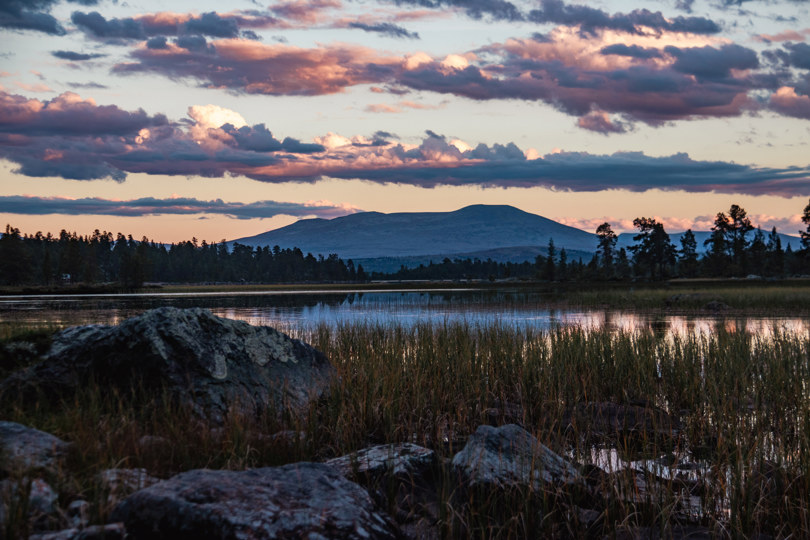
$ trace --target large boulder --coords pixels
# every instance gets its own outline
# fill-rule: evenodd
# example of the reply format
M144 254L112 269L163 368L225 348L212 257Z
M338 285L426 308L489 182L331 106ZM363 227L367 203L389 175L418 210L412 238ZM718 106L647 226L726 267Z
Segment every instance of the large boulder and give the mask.
M0 396L20 391L39 392L43 395L61 396L74 391L91 380L128 391L135 385L158 390L165 386L172 397L192 406L196 413L216 422L221 421L230 409L245 413L261 412L270 407L300 411L325 391L335 371L325 356L311 346L269 327L252 326L245 322L216 317L207 310L164 307L145 312L116 326L91 325L69 328L56 335L44 361L0 383Z
M116 506L110 520L124 522L129 539L162 539L189 538L201 539L320 538L351 539L396 538L398 533L390 517L376 509L367 492L359 486L347 480L329 465L303 462L279 467L234 472L221 470L194 470L183 473L135 493Z
M453 466L472 487L497 488L505 489L519 487L527 487L538 490L549 484L553 485L582 484L584 479L573 465L538 441L535 437L517 425L509 424L497 428L486 425L479 426L475 433L470 437L465 447L455 455L452 461Z

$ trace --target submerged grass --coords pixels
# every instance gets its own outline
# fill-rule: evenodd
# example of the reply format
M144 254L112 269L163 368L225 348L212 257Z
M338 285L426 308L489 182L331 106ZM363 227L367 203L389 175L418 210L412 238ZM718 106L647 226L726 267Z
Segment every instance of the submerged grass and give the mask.
M323 351L335 364L340 378L323 401L313 405L306 417L279 419L272 411L260 418L230 417L223 428L212 429L157 394L136 388L126 395L92 383L66 402L53 404L46 400L0 403L0 417L44 430L75 443L67 467L72 473L56 479L66 502L80 496L94 503L94 519L102 521L110 511L95 475L110 467L142 467L161 477L199 467L239 469L329 458L382 442L415 442L433 449L443 458L451 458L481 423L520 423L543 443L592 472L601 448L608 448L633 465L656 463L644 482L662 489L640 490L636 473L604 471L594 476L598 491L614 494L596 507L599 534L609 535L635 527L654 527L668 536L682 522L704 525L721 535L810 537L810 335L778 332L765 337L738 332L697 333L662 337L651 331L617 332L571 328L541 331L498 324L350 324L293 330L297 335ZM580 536L594 533L594 520L584 519L579 496L555 493L461 493L446 467L437 480L439 530L444 537L517 538L529 535ZM593 410L608 409L606 403L631 407L644 416L642 429L606 424Z

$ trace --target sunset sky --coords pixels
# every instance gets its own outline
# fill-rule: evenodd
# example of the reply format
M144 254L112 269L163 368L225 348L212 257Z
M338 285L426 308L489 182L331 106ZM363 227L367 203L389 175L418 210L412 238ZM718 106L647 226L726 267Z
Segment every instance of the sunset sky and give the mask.
M631 230L634 216L657 217L672 231L710 228L714 214L736 203L744 207L757 225L794 235L803 227L799 217L810 196L810 3L806 0L692 0L572 2L565 0L338 0L157 2L146 0L1 0L0 5L0 219L28 233L68 230L87 235L97 228L167 242L196 238L214 241L252 235L307 217L334 217L357 211L447 211L478 203L509 205L591 231L606 220L618 231Z

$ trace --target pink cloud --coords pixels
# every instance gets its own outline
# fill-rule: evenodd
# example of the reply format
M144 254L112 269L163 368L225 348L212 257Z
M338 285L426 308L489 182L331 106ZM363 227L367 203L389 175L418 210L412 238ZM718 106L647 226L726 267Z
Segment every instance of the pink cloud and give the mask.
M772 109L782 114L799 118L810 119L810 96L797 94L794 88L788 87L782 87L770 96L770 105Z
M767 43L772 42L795 41L804 41L809 34L810 36L810 28L799 31L793 30L788 30L774 35L762 34L754 36L754 39L758 41Z

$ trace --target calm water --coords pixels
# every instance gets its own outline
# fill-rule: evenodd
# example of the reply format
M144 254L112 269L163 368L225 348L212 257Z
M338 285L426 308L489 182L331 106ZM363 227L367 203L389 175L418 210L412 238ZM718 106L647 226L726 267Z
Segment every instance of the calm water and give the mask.
M777 329L800 334L810 333L810 317L729 317L718 315L685 316L585 309L552 309L542 293L506 291L445 289L432 290L341 292L298 291L238 293L161 293L114 295L30 296L0 296L0 324L48 324L71 325L95 323L113 324L152 308L163 306L208 308L217 315L286 329L355 322L411 324L429 322L437 325L447 322L488 323L493 322L539 329L575 325L591 329L604 328L622 330L652 329L662 334L678 334L690 332L714 332L721 328L733 331L743 329L762 335L767 335Z

